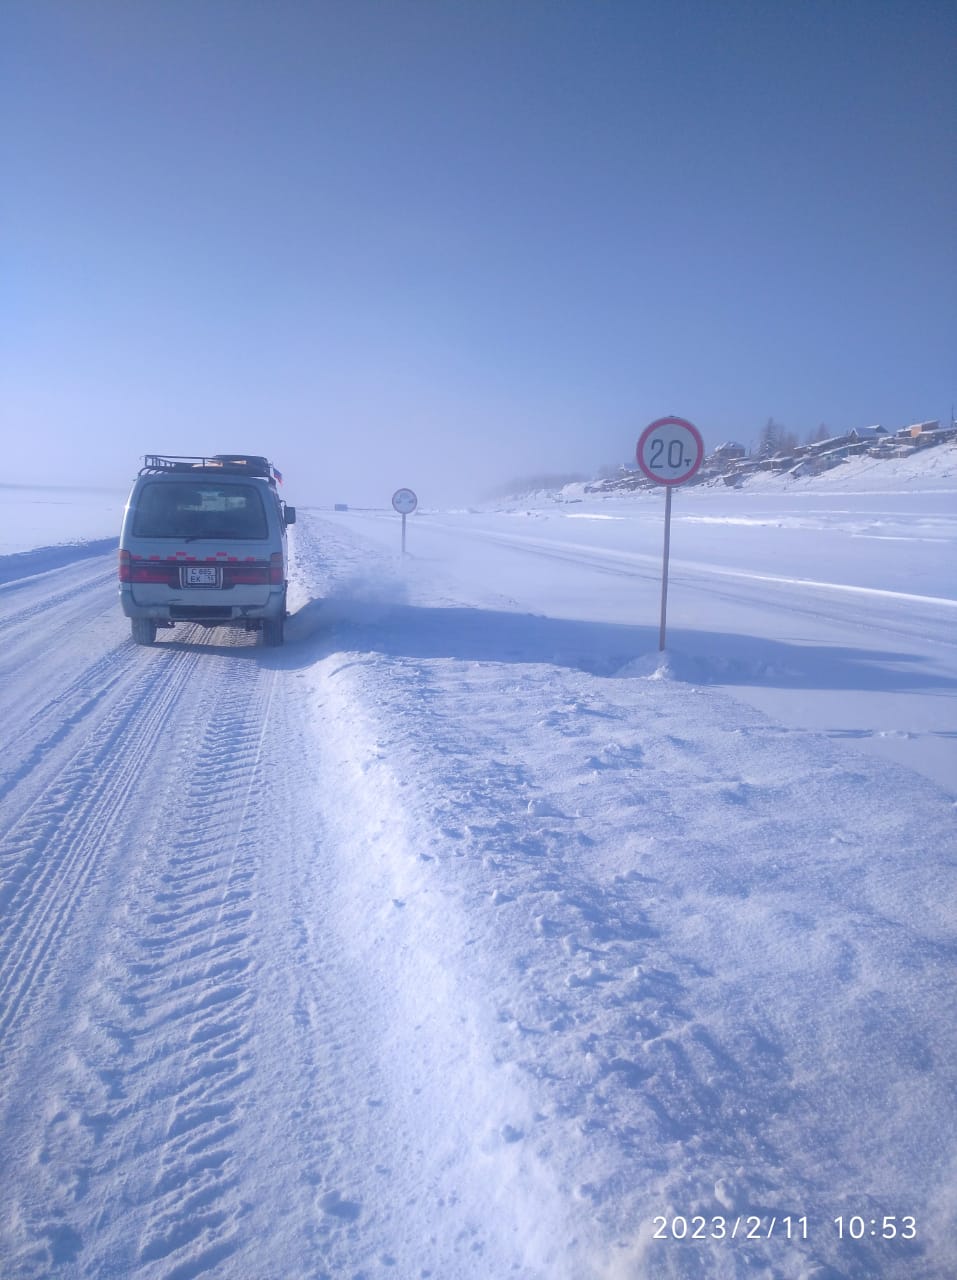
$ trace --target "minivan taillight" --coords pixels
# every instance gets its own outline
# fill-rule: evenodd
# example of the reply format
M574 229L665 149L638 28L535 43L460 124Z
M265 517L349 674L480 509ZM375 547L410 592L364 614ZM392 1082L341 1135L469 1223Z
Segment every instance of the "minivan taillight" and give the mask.
M281 585L284 581L283 566L283 557L281 552L273 552L270 557L270 572L269 576L271 584Z
M178 585L178 568L175 563L169 564L142 561L138 559L134 564L129 550L120 549L119 554L119 582L124 583L148 583L165 585L173 587Z
M174 587L179 586L179 570L176 564L138 563L131 568L131 581L135 583L147 583L164 585Z
M267 585L270 581L271 566L264 564L241 564L227 564L223 566L223 587L227 588L237 585Z

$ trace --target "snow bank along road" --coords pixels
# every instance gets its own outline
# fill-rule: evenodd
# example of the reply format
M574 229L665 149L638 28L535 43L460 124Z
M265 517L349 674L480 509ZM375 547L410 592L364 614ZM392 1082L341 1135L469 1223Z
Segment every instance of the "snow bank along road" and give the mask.
M394 560L395 526L369 516L334 520L304 511L297 529L295 610L285 650L264 650L246 636L181 628L150 649L135 648L116 604L113 554L88 555L0 586L3 755L0 761L0 1084L2 1088L0 1271L6 1277L442 1277L930 1277L957 1275L957 1037L954 1024L955 853L953 793L920 774L852 750L854 739L797 731L717 687L703 650L656 658L656 629L603 620L592 604L625 565L611 548L575 552L574 584L550 575L539 546L452 520L415 524L412 557ZM937 649L914 696L947 695L944 598L896 615L897 647L861 656L834 644L829 693L879 691L870 666L906 667L918 634ZM871 629L874 598L790 584L785 589L823 672L830 627ZM770 687L796 681L780 646L755 644L742 661ZM719 671L747 685L726 640Z

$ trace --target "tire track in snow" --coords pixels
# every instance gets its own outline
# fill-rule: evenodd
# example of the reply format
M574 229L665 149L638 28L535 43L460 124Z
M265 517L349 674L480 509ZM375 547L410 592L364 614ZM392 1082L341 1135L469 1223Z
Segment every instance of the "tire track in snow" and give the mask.
M195 649L161 643L149 652L132 647L119 616L91 626L79 594L53 592L50 580L29 588L47 591L41 679L13 684L16 749L8 763L4 812L13 871L8 908L21 934L34 927L50 944L4 1043L9 1054L6 1149L17 1154L0 1173L4 1186L0 1252L16 1275L195 1276L226 1265L240 1247L244 1274L270 1274L277 1217L285 1215L299 1258L309 1255L302 1235L318 1217L330 1224L343 1223L341 1196L327 1215L315 1202L326 1182L315 1100L336 1064L337 1099L348 1091L349 1065L328 1048L336 1018L320 977L313 1035L304 1034L302 999L277 1021L272 1006L290 998L289 973L322 953L321 939L307 942L304 911L298 899L304 865L270 859L268 873L284 884L265 945L253 886L267 852L285 853L294 837L311 859L312 834L303 843L285 772L293 760L265 707L279 674L266 674L247 637ZM38 831L62 822L76 801L73 828L99 828L99 851L91 831L71 916L36 918L63 885L38 860ZM276 1151L248 1152L277 1130L285 1133L288 1153L282 1191L258 1185L257 1169L275 1166ZM114 766L132 755L140 764L122 801ZM22 643L9 658L14 681L33 657ZM270 1133L261 1134L252 1118L270 1109ZM96 597L95 617L113 607L103 588ZM311 782L309 760L296 757L300 783ZM262 1009L263 958L269 960L267 1010ZM260 781L278 803L267 813ZM182 638L201 642L205 633L190 627ZM264 746L275 767L256 766ZM291 915L298 921L294 940L287 940Z
M109 589L117 586L115 554L97 557L89 562L73 563L34 578L21 579L0 585L0 638L3 642L6 657L18 643L36 644L36 620L43 615L55 616L58 626L63 627L67 620L73 621L115 603L115 596L109 600Z
M252 687L248 678L230 690L210 722L191 771L179 827L172 833L169 865L145 922L149 932L136 941L136 948L148 958L135 967L134 995L144 1009L161 1007L160 1021L150 1022L171 1048L169 1081L174 1085L156 1149L148 1218L140 1234L138 1263L157 1263L168 1277L199 1275L229 1258L236 1245L237 1224L229 1197L239 1182L230 1141L246 1103L244 1089L252 1073L251 1056L245 1052L251 1035L250 1021L256 999L252 937L255 921L253 890L263 833L251 817L275 676ZM204 812L204 830L195 831L195 813Z
M166 714L179 716L179 749L161 751L161 767L129 788L129 808L140 811L124 839L142 844L137 869L127 894L122 939L102 946L95 980L84 988L81 1014L68 1032L71 1066L47 1102L42 1144L34 1158L54 1182L44 1193L27 1186L19 1212L27 1227L18 1234L24 1275L39 1276L78 1263L79 1274L195 1277L230 1257L244 1209L236 1204L239 1160L235 1150L252 1069L250 1018L256 1001L254 880L265 834L259 794L259 762L275 678L253 663L200 652L155 654L157 659L183 676L166 696L156 681L150 714L161 727ZM162 793L158 807L150 808L148 792L159 782Z
M0 588L0 685L3 689L3 712L7 741L1 774L14 778L31 745L37 744L48 722L54 728L71 713L70 702L78 691L78 681L94 696L102 690L99 671L116 664L124 653L128 664L134 660L127 627L116 604L115 569L103 570L103 556L89 563L89 571L77 578L73 565L15 585L22 590L13 593L10 586ZM43 684L28 677L42 666Z
M152 669L142 672L131 688L124 682L125 699L116 704L65 764L58 760L56 784L42 791L4 833L0 866L3 877L0 899L5 925L0 940L0 1039L9 1036L46 966L51 948L64 934L77 903L93 879L105 845L116 845L115 823L137 781L144 755L148 756L164 730L167 715L189 679L192 663L187 659L174 663L156 696ZM0 1065L4 1063L5 1046L0 1049Z
M130 679L135 677L135 666L138 656L130 652L130 646L125 644L95 660L64 688L59 689L54 684L52 695L44 705L19 719L12 708L4 708L9 712L7 723L20 754L6 761L5 775L0 782L0 799L7 809L29 807L35 793L49 776L62 772L62 763L56 751L59 745L67 741L88 716L102 720L105 706L109 706L126 692ZM0 840L16 820L11 812Z

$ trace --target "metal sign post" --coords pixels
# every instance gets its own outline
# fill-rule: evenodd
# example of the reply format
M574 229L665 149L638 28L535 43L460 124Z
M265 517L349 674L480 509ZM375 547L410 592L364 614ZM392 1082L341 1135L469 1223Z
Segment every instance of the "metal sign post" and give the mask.
M700 468L704 455L703 439L695 426L683 419L672 417L657 419L646 428L639 439L636 451L637 462L643 473L656 484L666 486L661 604L659 632L659 652L665 649L667 599L672 493L673 488L688 481Z
M665 507L662 579L659 633L659 651L664 651L665 647L668 576L670 549L670 536L672 488L668 487L665 493Z
M392 495L392 506L402 517L402 536L401 545L402 553L406 554L406 521L407 515L415 511L417 507L417 496L411 489L401 488Z

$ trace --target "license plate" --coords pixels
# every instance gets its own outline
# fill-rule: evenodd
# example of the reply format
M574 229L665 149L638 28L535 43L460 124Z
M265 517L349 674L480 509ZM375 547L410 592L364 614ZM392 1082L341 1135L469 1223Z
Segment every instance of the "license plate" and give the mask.
M219 583L219 569L214 566L184 566L184 586L217 587Z

